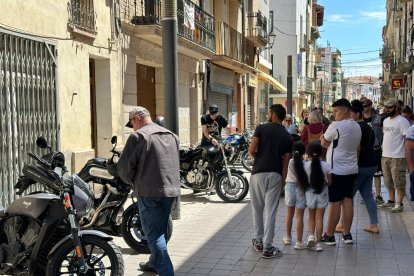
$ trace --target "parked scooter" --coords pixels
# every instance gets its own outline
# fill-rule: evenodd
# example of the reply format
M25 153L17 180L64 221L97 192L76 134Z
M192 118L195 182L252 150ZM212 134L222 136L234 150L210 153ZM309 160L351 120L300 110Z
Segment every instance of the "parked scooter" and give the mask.
M60 275L64 274L73 275L124 275L124 265L121 251L113 242L111 237L99 231L93 230L80 230L76 213L86 213L90 202L74 184L83 181L75 174L71 176L66 174L64 155L60 152L51 152L41 157L28 152L28 155L36 160L37 164L26 164L23 169L23 174L15 185L15 188L20 195L30 186L37 183L43 185L45 189L53 193L37 192L20 198L11 203L7 209L0 208L0 275ZM40 136L35 142L40 148L48 147L46 140Z

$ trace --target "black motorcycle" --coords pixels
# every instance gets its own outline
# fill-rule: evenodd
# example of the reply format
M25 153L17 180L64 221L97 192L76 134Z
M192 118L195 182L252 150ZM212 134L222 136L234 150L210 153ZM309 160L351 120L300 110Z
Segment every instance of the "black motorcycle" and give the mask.
M71 176L66 175L67 170L64 164L64 155L60 152L52 152L40 157L31 153L27 154L36 160L37 164L26 164L23 169L23 174L15 185L16 193L20 195L31 185L39 183L47 190L53 191L52 193L44 192L37 192L21 197L10 204L7 209L0 208L0 275L60 275L64 274L75 275L124 275L124 265L121 251L113 242L111 237L99 231L93 230L79 230L79 225L75 213L85 213L89 207L89 201L85 200L81 191L73 184L82 180L75 175ZM36 144L40 147L46 147L48 142L43 138L38 138ZM57 196L54 191L58 191Z
M131 186L121 180L117 173L116 169L109 172L109 166L115 164L115 159L119 158L121 153L115 150L117 142L117 137L113 136L111 140L113 146L111 150L112 157L108 159L102 158L96 158L90 159L80 171L78 175L85 183L80 188L86 192L92 201L92 205L90 211L86 214L79 215L81 229L97 229L111 235L122 236L126 243L133 249L141 253L149 253L148 243L144 233L140 218L138 205L131 193L131 198L133 202L125 211L123 207L128 198L131 191ZM167 242L172 234L173 225L171 215L169 221L166 236Z
M180 175L181 187L203 192L210 193L215 189L218 195L223 201L235 203L243 200L246 196L249 190L248 182L242 171L228 167L226 152L222 140L217 146L205 147L198 146L194 148L190 147L180 149Z

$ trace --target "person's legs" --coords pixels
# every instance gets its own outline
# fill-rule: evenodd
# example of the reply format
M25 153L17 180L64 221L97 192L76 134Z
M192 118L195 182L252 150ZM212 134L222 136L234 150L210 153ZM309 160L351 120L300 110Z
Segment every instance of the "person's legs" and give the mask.
M316 233L317 241L319 242L321 239L323 231L323 221L325 210L325 208L317 208L316 211Z
M328 216L328 220L326 229L326 233L329 237L330 236L334 235L334 230L339 221L341 213L341 207L343 200L336 202L330 202L329 205Z
M266 173L261 173L257 174L251 175L250 181L250 185L249 189L251 201L252 211L254 230L254 239L259 239L259 241L262 241L264 233L264 226L263 215L265 204L265 189L264 185L265 177Z
M343 204L343 234L345 235L350 233L350 229L352 225L353 217L353 202L352 198L345 197L342 204Z
M391 162L391 158L386 157L382 157L381 163L382 165L383 174L384 180L384 184L387 189L389 193L389 196L388 201L390 202L386 202L384 207L390 207L388 203L394 203L395 201L395 191L392 174Z
M283 239L284 243L286 244L290 244L291 242L292 222L294 215L295 211L296 199L296 184L291 182L286 183L284 190L285 192L286 218L285 224L286 228L286 235Z
M304 209L296 208L295 209L296 222L297 240L298 242L302 242L303 236L303 229L304 225L303 221L304 213Z
M151 265L155 268L159 275L174 275L173 265L169 256L166 243L165 234L167 230L169 217L170 216L171 208L174 198L157 198L139 197L138 201L141 220L148 242L151 253L150 260Z
M316 217L316 209L314 208L308 208L309 213L308 224L309 231L309 235L315 235Z
M286 212L287 210L286 217L286 237L291 237L292 227L292 222L295 212L295 206L286 206ZM286 191L285 193L285 198L286 196Z
M376 165L372 167L364 168L360 168L356 183L357 183L359 191L365 203L370 219L370 226L365 229L370 229L374 231L378 231L378 225L377 207L374 199L372 193L372 185L373 175L377 170Z
M405 158L396 158L392 160L392 170L393 174L392 175L394 184L397 191L397 199L396 203L402 205L403 200L406 194L406 163Z
M265 210L266 216L264 226L264 235L263 237L264 249L272 249L273 240L275 232L275 225L276 217L281 189L281 175L277 173L266 173L267 177L266 176L265 184L266 190L264 199L265 201Z

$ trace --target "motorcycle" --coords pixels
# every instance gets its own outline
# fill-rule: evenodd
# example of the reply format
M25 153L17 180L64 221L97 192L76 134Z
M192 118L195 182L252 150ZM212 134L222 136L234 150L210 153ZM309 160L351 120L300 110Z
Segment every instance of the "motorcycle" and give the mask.
M215 189L218 195L223 201L232 203L239 202L245 198L249 190L248 182L242 171L237 169L229 168L223 141L220 141L217 146L205 147L198 146L194 148L190 147L186 148L181 148L179 152L180 158L180 185L184 188L210 193ZM217 142L220 139L216 138Z
M80 171L78 175L84 182L89 183L79 188L87 192L89 198L92 199L92 208L87 214L83 214L79 217L81 229L96 229L115 236L122 236L126 243L133 249L141 253L149 253L149 248L141 222L140 218L138 205L131 193L133 203L124 211L123 207L131 191L131 186L121 180L116 171L110 170L109 166L115 164L115 159L119 158L121 153L115 150L117 143L117 136L112 136L111 141L113 146L111 150L112 157L108 159L100 158L93 158L88 161ZM171 216L170 215L166 236L167 242L172 234L173 225ZM98 189L91 189L93 187ZM97 190L100 192L93 191Z
M75 183L83 181L75 174L69 177L64 162L64 155L60 152L51 152L41 157L28 152L28 155L36 160L36 164L26 164L22 170L23 174L15 185L16 192L19 196L31 185L39 183L49 192L36 192L19 198L12 202L7 209L0 207L0 275L59 275L64 274L75 275L124 275L124 261L120 250L114 243L111 237L102 232L94 230L80 230L76 213L86 213L90 205L90 201L86 200L80 190L76 189ZM45 139L38 138L35 143L40 147L45 147Z
M241 134L232 134L225 138L224 142L225 150L227 154L228 164L233 164L240 158L241 163L245 169L250 172L252 171L253 161L248 153L249 143L251 138L251 134L246 130Z

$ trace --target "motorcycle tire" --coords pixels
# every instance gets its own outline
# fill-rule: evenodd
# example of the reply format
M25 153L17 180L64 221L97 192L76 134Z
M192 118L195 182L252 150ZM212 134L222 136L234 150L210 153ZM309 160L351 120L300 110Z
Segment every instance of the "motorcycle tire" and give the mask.
M236 187L233 188L229 187L229 181L227 173L220 175L217 179L215 186L216 191L218 196L224 201L230 203L235 203L239 202L245 198L249 190L249 185L247 180L241 173L232 172L231 175L233 179L234 183Z
M117 247L113 241L107 241L97 236L87 235L80 238L86 263L92 269L85 274L81 274L78 269L78 262L76 257L75 246L72 240L69 240L62 244L49 261L47 266L46 275L51 276L66 274L71 275L102 275L119 276L124 275L124 262L121 250Z
M241 162L243 166L247 171L251 172L252 170L253 165L253 161L251 157L249 156L248 151L249 150L246 150L242 152L241 157Z
M130 248L140 253L144 253L148 254L150 251L147 240L144 233L140 218L138 206L135 206L135 208L131 208L124 213L121 226L122 232L122 236L123 238ZM172 235L173 228L173 224L171 215L170 215L167 228L166 239L167 243L169 241Z

